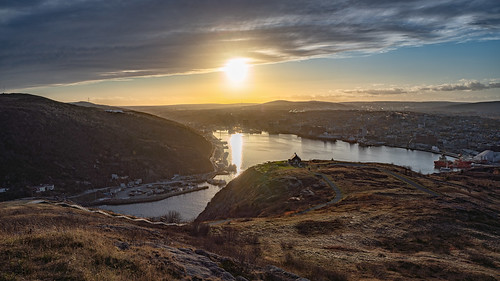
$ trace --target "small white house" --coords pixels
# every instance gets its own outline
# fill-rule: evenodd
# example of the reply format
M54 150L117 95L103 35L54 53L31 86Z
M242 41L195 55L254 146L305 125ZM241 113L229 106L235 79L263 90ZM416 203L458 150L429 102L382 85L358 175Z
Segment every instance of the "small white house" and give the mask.
M8 191L8 188L0 188L0 193L4 193Z
M119 178L120 177L116 174L111 174L111 180L118 180Z
M54 184L42 184L42 185L35 187L35 192L38 193L49 191L51 191L55 189L55 188Z

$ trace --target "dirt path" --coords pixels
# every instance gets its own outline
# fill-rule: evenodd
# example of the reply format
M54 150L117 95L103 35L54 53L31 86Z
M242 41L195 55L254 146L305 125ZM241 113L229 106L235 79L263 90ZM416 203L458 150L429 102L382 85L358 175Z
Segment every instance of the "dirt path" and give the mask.
M389 175L394 177L399 180L404 182L409 185L419 190L429 194L433 196L440 196L442 195L438 193L423 186L423 185L419 184L412 180L399 174L380 167L376 167L378 170ZM328 166L341 166L362 167L366 167L370 166L370 165L362 163L357 163L342 162L338 163L329 163ZM326 178L324 179L328 181Z
M429 189L403 176L388 170L381 168L377 168L381 171L398 179L416 188L433 196L440 196L442 195Z
M123 219L138 222L142 222L147 223L153 225L178 226L182 226L187 225L184 223L179 224L177 223L170 223L150 221L150 220L143 218L138 218L130 216L123 215L111 213L108 213L102 210L92 210L76 204L71 204L63 202L53 202L45 200L34 200L27 203L30 204L50 204L59 206L64 207L78 209L87 212L94 213L98 213L109 217Z
M335 197L331 200L325 203L319 204L302 211L295 214L297 215L301 215L315 210L320 209L329 205L337 203L343 199L343 195L340 189L335 182L332 181L327 175L320 173L315 173L316 176L321 176L324 181L335 191ZM413 187L430 195L435 196L441 196L441 194L431 190L416 182L410 179L396 173L383 168L376 167L378 170L403 182ZM340 166L363 167L367 167L371 165L360 163L331 163L328 165ZM209 225L213 226L225 223L230 221L233 219L227 219L223 220L220 220L209 223Z
M335 191L335 196L332 200L325 203L314 206L302 211L297 213L298 214L304 214L314 210L316 210L332 204L338 203L339 201L343 199L343 196L341 191L337 185L327 177L327 175L320 173L315 173L316 176L321 176L326 183Z

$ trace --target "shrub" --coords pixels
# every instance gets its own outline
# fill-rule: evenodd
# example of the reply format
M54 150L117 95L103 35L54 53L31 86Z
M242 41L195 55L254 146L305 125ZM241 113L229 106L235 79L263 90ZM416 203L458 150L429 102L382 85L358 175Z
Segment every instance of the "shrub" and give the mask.
M470 254L469 256L471 261L472 261L477 264L488 267L493 268L495 268L495 264L493 260L489 257L483 254L480 254L476 253L474 254Z
M295 257L292 254L288 253L285 255L285 259L283 263L285 266L304 273L304 276L311 280L320 281L348 281L346 274L332 270L322 268L306 260Z
M305 235L309 235L328 234L342 227L343 223L338 219L330 221L317 221L309 220L303 221L295 225L296 228L299 234Z
M200 237L206 237L208 234L210 230L210 225L203 223L196 222L194 223L193 223L191 228L190 233L191 236Z
M182 220L182 218L179 212L172 210L170 210L166 215L158 217L156 220L167 223L180 223Z

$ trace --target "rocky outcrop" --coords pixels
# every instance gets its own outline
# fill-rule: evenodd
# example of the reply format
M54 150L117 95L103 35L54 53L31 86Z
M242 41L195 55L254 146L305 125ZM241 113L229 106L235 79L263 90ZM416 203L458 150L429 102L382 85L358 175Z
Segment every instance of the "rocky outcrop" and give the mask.
M234 264L235 262L232 258L225 257L199 249L195 250L188 248L178 248L167 246L161 246L161 248L168 250L172 256L171 260L175 263L175 267L179 269L178 273L182 279L193 280L207 280L236 281L249 281L244 276L234 276L219 265L230 263ZM287 281L309 281L309 280L292 273L286 271L278 267L270 265L263 268L254 267L253 265L246 265L246 266L255 268L249 273L260 280Z
M192 280L199 280L195 278L203 280L221 280L228 281L237 280L234 276L222 268L216 263L217 259L223 259L214 254L210 254L202 250L193 251L192 249L186 248L177 248L166 246L161 247L168 250L172 254L172 258L182 273L183 277L191 277Z

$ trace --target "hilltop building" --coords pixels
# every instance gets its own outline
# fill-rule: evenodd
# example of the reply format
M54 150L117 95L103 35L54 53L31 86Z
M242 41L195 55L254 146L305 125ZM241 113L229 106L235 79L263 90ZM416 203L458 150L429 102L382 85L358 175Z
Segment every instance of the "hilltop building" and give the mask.
M299 157L295 152L289 160L288 158L288 163L293 166L300 167L302 166L302 161L300 157Z

